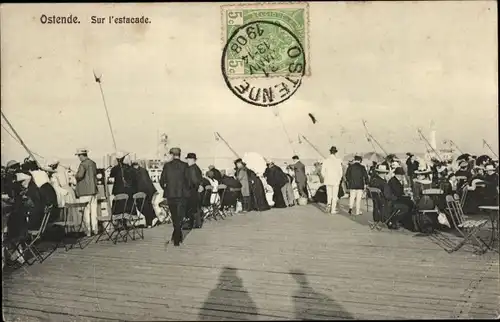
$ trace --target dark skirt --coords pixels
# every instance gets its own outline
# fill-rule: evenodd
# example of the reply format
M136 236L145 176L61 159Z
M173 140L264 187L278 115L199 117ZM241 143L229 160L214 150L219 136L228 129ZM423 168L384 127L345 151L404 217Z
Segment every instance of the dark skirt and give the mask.
M285 208L287 207L285 203L282 191L280 187L273 187L273 194L274 208Z
M49 222L53 222L59 219L61 212L61 211L58 207L57 195L54 189L50 183L45 183L39 188L41 199L42 202L44 207L51 206L52 206L52 208L51 213L49 218Z

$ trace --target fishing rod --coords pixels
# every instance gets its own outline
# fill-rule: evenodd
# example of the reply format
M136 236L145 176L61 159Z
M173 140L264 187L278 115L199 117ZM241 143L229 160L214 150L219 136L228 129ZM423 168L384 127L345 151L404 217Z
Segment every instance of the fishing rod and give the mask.
M368 130L366 124L367 123L366 120L362 120L363 126L365 130L368 141L371 143L375 151L375 148L373 144L373 142L381 149L386 156L388 156L388 154L384 148L382 146L376 139Z
M430 147L431 151L436 155L439 160L439 161L443 161L439 153L434 148L427 139L422 132L421 129L417 129L418 133L420 137L420 138L426 142L428 147ZM427 149L428 151L430 150L428 149Z
M315 145L310 142L304 135L301 135L302 138L317 152L322 158L326 158ZM300 135L299 138L300 140Z
M486 140L484 138L483 140L483 146L487 146L489 150L490 150L492 154L496 156L498 159L498 156L493 150Z
M6 117L2 111L0 111L1 115L12 131L17 138L17 140L23 147L27 152L29 155L35 162L39 168L42 168L40 164L32 152L27 146L19 135L15 129Z
M237 152L231 147L227 141L223 138L219 132L214 132L216 141L220 140L218 139L222 140L229 149L237 158L241 158Z
M276 107L273 112L274 112L274 115L279 118L283 130L286 136L292 151L295 156L297 154L295 149L293 145L293 141L291 139L284 123L279 112L278 108Z
M95 71L93 71L94 78L97 84L98 82L100 90L100 91L103 102L104 108L106 113L107 119L111 134L113 142L113 144L115 152L117 151L117 147L115 138L108 110L102 86L102 84L101 80L102 74L99 78L95 73Z

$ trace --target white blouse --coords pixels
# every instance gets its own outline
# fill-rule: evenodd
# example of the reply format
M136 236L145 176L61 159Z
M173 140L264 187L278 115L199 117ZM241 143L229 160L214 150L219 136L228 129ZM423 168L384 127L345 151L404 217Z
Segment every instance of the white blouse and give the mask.
M44 171L40 170L36 170L34 171L30 171L31 176L32 175L34 183L36 184L38 188L39 188L46 183L50 183L50 180L48 174Z

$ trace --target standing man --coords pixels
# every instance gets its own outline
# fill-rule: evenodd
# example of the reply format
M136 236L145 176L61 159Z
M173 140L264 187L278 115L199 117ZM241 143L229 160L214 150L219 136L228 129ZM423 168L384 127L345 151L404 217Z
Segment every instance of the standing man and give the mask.
M330 149L330 156L323 161L321 173L324 179L324 183L327 189L327 196L328 206L331 214L337 214L337 205L339 188L343 173L342 164L340 159L336 155L338 151L336 147L332 146Z
M188 153L186 159L188 166L187 170L189 182L188 180L189 197L187 201L187 215L189 219L189 229L194 228L201 228L202 224L201 211L201 202L200 193L202 190L201 184L203 179L202 172L198 165L196 163L197 157L195 153Z
M346 178L347 184L349 191L350 196L349 209L349 214L352 214L352 209L354 205L354 201L356 201L356 215L362 215L361 210L361 201L363 193L367 186L368 182L368 174L365 167L361 164L362 160L362 156L355 156L352 164L348 166L346 173Z
M307 179L305 168L305 165L300 161L298 156L296 155L291 158L295 162L291 166L294 171L295 179L297 186L298 192L300 197L304 198L308 198Z
M87 232L87 236L98 233L97 208L97 195L98 191L97 182L97 167L95 162L88 158L88 149L78 149L76 154L81 162L75 175L76 181L76 197L78 197L80 202L86 202L87 204L84 210L84 222Z
M183 242L182 225L186 212L186 206L188 194L188 176L187 174L188 164L180 160L181 150L180 148L171 148L169 153L172 157L172 161L165 163L163 169L160 180L160 184L164 192L164 198L166 198L172 215L172 221L174 230L172 234L172 239L174 246L178 246Z

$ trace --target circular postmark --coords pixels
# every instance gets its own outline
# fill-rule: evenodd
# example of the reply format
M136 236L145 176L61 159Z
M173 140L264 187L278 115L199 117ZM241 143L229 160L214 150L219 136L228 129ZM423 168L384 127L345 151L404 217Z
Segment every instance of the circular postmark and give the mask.
M236 28L228 39L222 53L221 67L224 80L231 91L242 100L252 105L264 107L275 106L289 99L299 88L306 70L306 61L303 46L297 37L286 27L278 23L270 21L253 21Z

